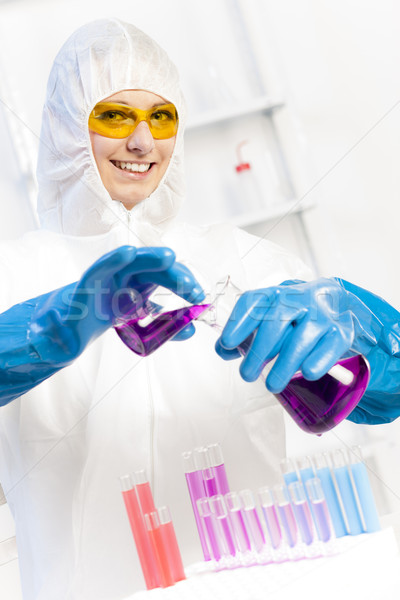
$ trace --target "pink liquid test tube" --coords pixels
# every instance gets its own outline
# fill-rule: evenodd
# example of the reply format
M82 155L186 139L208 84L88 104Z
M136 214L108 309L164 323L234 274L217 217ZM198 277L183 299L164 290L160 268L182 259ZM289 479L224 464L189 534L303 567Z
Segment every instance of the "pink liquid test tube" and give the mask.
M210 550L212 557L218 562L225 553L225 545L222 538L222 532L217 521L212 512L209 498L202 498L197 501L199 514L204 524L204 529L206 532Z
M152 513L156 511L156 509L150 485L146 473L147 472L143 469L133 473L133 480L135 484L136 491L138 496L143 515Z
M278 485L273 487L273 492L276 499L277 506L277 510L285 535L287 542L290 547L294 547L297 542L298 532L295 518L292 507L290 503L286 486L282 485Z
M158 508L158 515L160 523L160 528L161 534L167 553L168 559L174 582L177 582L186 579L185 573L180 551L177 540L173 524L168 507L165 506Z
M215 477L218 494L224 495L230 492L228 480L225 467L222 451L220 444L216 443L207 446L209 454L211 465L213 469Z
M307 494L311 505L318 536L321 541L326 542L332 537L332 526L328 508L324 495L322 485L319 478L311 478L306 483Z
M210 498L210 503L211 509L216 519L220 524L220 529L225 539L227 550L230 555L235 556L236 554L236 549L233 535L231 530L231 526L228 518L228 514L227 509L224 502L224 498L222 495L218 495Z
M303 541L306 545L310 545L313 541L314 535L312 521L312 517L302 482L298 481L296 482L292 482L288 487L294 513L300 534Z
M229 520L231 524L236 546L240 552L245 553L251 551L251 543L250 539L243 516L242 505L240 498L237 492L228 492L224 498L228 512Z
M195 464L193 452L187 451L182 454L183 461L186 480L194 514L196 524L205 561L211 560L211 556L209 550L202 521L198 509L197 501L207 495L204 484L202 473Z
M126 475L120 478L122 494L130 524L136 547L144 578L146 586L148 590L160 587L160 576L157 561L153 551L140 506L136 491L130 475Z
M266 542L260 519L256 507L254 496L251 490L247 489L238 492L243 504L243 511L245 523L247 527L253 547L258 552L260 553Z
M271 542L272 548L277 549L281 545L282 539L282 534L272 492L268 487L264 487L259 489L258 493L261 507L263 512L265 521Z
M156 511L144 515L146 525L153 551L158 563L161 585L163 588L171 586L175 583L170 563L167 549L165 545L164 538L162 534L158 512Z

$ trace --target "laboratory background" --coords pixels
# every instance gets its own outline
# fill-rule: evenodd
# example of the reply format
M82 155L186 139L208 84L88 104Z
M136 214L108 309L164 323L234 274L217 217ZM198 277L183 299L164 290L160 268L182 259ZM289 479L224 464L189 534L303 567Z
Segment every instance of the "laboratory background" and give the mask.
M227 221L283 246L302 257L318 276L339 276L375 292L400 310L399 238L400 208L400 4L394 0L168 0L119 0L118 4L99 0L0 0L0 240L14 239L38 226L35 210L36 185L35 172L42 106L51 63L64 40L79 26L94 19L113 16L132 23L160 42L179 68L189 114L185 139L187 199L181 218L196 224ZM362 445L381 521L392 525L400 541L400 422L377 426L363 426L345 422L320 438L305 433L287 419L287 453L293 457L354 444ZM21 599L18 583L18 558L12 542L16 532L4 498L0 507L0 589L8 589L7 600Z

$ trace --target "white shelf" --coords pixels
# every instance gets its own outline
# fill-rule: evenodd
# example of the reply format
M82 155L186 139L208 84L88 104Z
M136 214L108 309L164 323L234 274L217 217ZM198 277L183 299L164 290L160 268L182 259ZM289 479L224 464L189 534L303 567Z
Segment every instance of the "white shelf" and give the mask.
M224 109L217 109L205 112L192 119L189 119L185 131L189 133L202 127L211 126L245 116L247 116L259 113L264 114L270 113L283 107L284 105L283 101L273 100L269 97L261 97L244 106Z
M271 220L291 215L297 213L303 212L313 207L314 203L305 199L303 200L296 199L294 200L280 202L259 210L238 215L229 219L229 222L239 227L246 227Z

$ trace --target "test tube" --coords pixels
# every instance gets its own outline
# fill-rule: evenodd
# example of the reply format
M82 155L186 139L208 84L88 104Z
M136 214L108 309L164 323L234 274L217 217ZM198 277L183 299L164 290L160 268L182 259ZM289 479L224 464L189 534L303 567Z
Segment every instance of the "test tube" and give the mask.
M333 474L336 480L342 500L348 523L350 535L357 535L363 532L362 516L359 507L358 495L355 486L347 461L345 453L342 449L337 449L331 453L334 467Z
M272 492L268 487L263 487L258 490L258 494L265 521L271 542L272 548L277 549L281 545L282 539L282 534Z
M277 485L273 487L273 492L276 499L278 513L285 535L287 542L290 547L294 547L297 542L298 532L295 518L289 498L287 489L285 485Z
M225 553L224 542L223 544L221 531L218 525L218 521L215 519L211 510L209 498L200 498L197 503L199 514L203 521L209 544L211 554L216 561L219 561Z
M326 542L330 539L332 534L331 529L331 522L328 507L324 495L320 478L312 478L306 481L306 487L309 500L311 505L315 524L318 536L321 541Z
M312 460L310 456L305 456L298 459L297 463L301 480L304 486L308 479L312 478L316 476L315 469Z
M207 446L212 467L214 472L218 494L224 495L230 492L222 451L220 444L216 443Z
M243 516L241 500L237 492L230 492L224 496L225 504L227 508L229 518L234 535L236 545L240 552L245 553L251 550L251 544L248 532L247 531Z
M289 458L283 458L280 462L280 466L283 477L287 486L294 481L297 481L299 478L296 465L293 459Z
M262 549L266 542L260 519L259 518L253 493L248 489L244 489L239 492L239 495L243 504L243 512L245 523L246 524L250 539L254 548L257 552L261 552Z
M122 494L130 524L134 539L146 586L148 590L160 587L161 580L157 562L144 521L136 491L130 475L126 475L120 478Z
M211 556L209 551L207 542L200 515L199 516L197 501L206 496L206 493L203 479L201 471L197 469L194 459L194 455L190 450L182 454L184 466L185 476L191 501L200 541L205 561L211 560Z
M174 580L170 566L168 554L161 531L159 516L157 511L155 511L144 515L146 525L153 551L158 561L161 583L161 587L165 588L174 585Z
M210 498L210 503L211 509L217 520L220 524L220 529L221 529L225 539L228 552L233 556L237 555L236 554L236 549L234 539L232 534L230 522L229 522L227 509L224 502L224 498L222 495L218 495Z
M168 506L164 506L157 509L160 525L160 529L163 542L167 552L168 559L174 582L177 582L186 579L184 568L179 547L170 513Z
M302 539L305 544L310 545L313 541L312 517L305 493L303 484L299 481L289 484L288 488L291 499L295 517L300 533Z
M143 515L149 513L155 512L156 508L154 502L152 493L149 481L146 474L146 471L143 469L138 471L134 472L132 477L135 484L136 489L142 511Z
M344 508L336 482L333 478L329 464L329 458L327 454L323 453L315 456L313 460L316 468L316 472L317 476L320 480L324 496L327 504L335 535L337 538L347 535L348 527L346 523L347 519L344 512Z
M366 466L363 460L362 453L360 446L354 446L349 453L350 466L357 491L364 519L365 529L366 532L374 532L381 529L379 518Z
M205 489L207 497L211 497L217 495L217 484L215 475L214 470L211 464L208 448L204 447L199 448L195 449L194 454L195 463L198 469L201 470Z

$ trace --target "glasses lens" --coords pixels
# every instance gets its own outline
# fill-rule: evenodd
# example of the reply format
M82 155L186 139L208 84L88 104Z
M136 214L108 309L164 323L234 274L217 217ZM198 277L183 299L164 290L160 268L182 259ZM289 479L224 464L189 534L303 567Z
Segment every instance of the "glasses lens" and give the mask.
M151 111L147 120L152 134L155 139L166 139L175 136L177 132L178 122L177 110L173 104L166 104L157 107Z
M100 102L94 108L89 118L89 126L90 130L103 136L111 138L125 138L132 134L135 128L141 120L145 120L149 127L151 133L155 139L166 139L176 135L178 126L178 117L176 109L173 104L167 104L145 111L124 105L104 102Z

